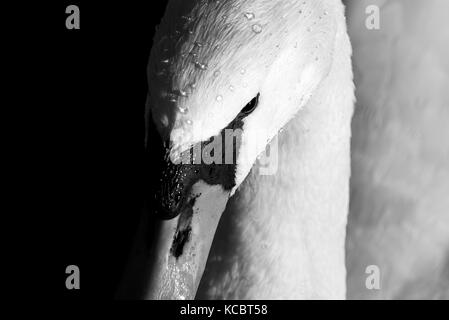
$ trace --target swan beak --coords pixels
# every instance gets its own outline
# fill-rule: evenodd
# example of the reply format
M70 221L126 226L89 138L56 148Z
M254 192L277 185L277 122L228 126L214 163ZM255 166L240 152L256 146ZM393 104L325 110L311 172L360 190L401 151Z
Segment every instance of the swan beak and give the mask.
M194 299L200 281L204 270L217 225L224 210L229 196L229 191L225 191L220 185L209 185L203 181L199 181L192 186L189 198L193 199L175 219L159 221L159 232L157 243L154 248L152 272L150 276L150 284L146 299Z
M148 213L156 222L154 228L157 232L154 238L150 255L150 272L148 289L145 295L146 299L194 299L205 267L216 229L232 190L235 185L235 164L222 164L186 163L175 164L166 157L161 165L163 169L154 194L153 203ZM186 152L192 153L194 148Z

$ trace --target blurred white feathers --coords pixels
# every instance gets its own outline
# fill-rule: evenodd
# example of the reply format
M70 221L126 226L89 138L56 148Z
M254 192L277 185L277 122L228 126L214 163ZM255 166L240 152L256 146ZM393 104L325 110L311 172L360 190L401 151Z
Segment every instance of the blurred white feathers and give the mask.
M444 0L420 1L346 1L349 34L352 42L357 104L353 121L351 199L347 241L348 298L364 299L421 298L426 299L449 298L449 24L449 2ZM368 290L365 286L365 269L367 265L378 265L381 273L381 290ZM368 30L365 26L365 8L373 3L380 6L380 30Z

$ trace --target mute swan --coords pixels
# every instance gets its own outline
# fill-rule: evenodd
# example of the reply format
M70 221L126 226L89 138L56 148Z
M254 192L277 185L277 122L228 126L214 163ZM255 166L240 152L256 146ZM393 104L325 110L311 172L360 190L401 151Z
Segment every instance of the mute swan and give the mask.
M225 1L171 0L155 37L148 67L150 89L147 105L147 123L153 122L165 144L166 151L157 199L157 213L165 219L157 223L157 240L150 249L143 235L140 240L143 246L136 250L141 269L147 269L149 274L143 281L143 297L153 299L229 298L268 299L345 298L345 233L348 208L350 165L350 124L353 111L354 92L351 64L351 47L346 31L344 8L340 1L330 0L299 1L289 0L231 0ZM241 129L241 143L233 165L212 166L173 164L191 148L210 139L229 127ZM257 158L272 139L277 139L279 156L277 170L273 175L260 175ZM220 227L225 243L216 242L210 253L207 271L197 293L217 226L222 215L232 234ZM145 234L149 218L144 216L141 233ZM251 101L250 112L240 112Z

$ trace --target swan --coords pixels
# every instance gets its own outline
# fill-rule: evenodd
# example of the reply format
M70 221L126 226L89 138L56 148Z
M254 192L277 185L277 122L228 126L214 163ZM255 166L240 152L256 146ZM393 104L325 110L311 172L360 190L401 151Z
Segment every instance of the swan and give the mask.
M354 102L354 89L351 62L351 45L347 34L343 3L335 0L231 0L225 1L171 0L155 36L148 66L149 92L146 109L147 136L152 126L157 129L164 154L153 207L143 216L135 253L138 267L129 272L145 271L147 275L138 282L141 297L149 299L191 299L195 298L256 299L344 299L346 294L345 241L349 196L351 120ZM226 128L238 131L233 163L221 165L183 163L180 159L196 147L223 135ZM264 166L260 158L267 148L277 154L277 166L271 174L260 174ZM156 142L146 139L147 146L155 147ZM152 233L155 240L150 243L147 233ZM125 293L133 286L128 284Z

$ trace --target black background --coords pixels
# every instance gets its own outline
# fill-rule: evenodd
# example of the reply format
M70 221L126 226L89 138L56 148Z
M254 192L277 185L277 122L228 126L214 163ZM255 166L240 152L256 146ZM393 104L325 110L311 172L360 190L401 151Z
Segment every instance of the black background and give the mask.
M50 4L37 3L19 6L4 13L16 13L9 30L22 31L14 40L26 46L21 52L20 58L25 68L20 73L22 89L19 100L30 108L23 115L27 123L25 161L31 179L27 186L31 194L21 199L32 208L18 212L21 220L24 212L31 213L31 218L23 218L31 231L24 231L25 247L17 252L20 260L11 263L13 268L20 264L23 269L19 280L25 280L18 290L35 288L38 297L55 297L109 299L114 297L125 266L143 206L143 201L148 185L145 173L151 165L151 157L144 156L144 108L147 92L146 68L156 26L161 20L167 1L153 1L112 3L108 2L79 1L75 2L61 1ZM65 268L73 263L80 268L80 290L67 290L65 286ZM78 5L80 12L80 30L69 30L65 28L66 7L72 4Z

